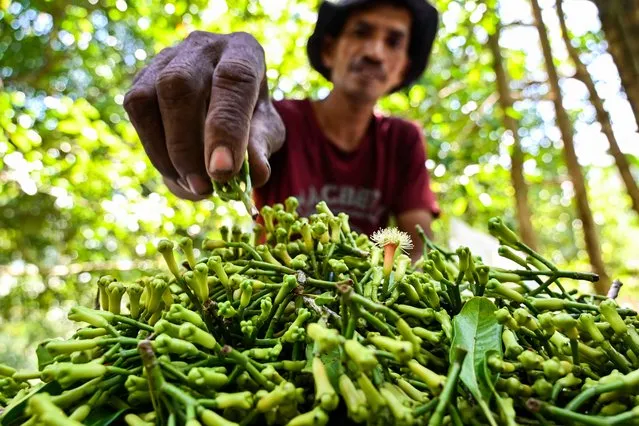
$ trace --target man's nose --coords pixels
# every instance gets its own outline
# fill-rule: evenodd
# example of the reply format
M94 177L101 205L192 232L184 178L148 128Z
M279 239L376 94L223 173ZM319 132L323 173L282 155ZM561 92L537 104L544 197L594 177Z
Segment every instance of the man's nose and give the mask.
M385 45L383 40L378 38L371 38L366 42L365 47L365 54L369 59L377 62L381 62L383 60L384 56Z

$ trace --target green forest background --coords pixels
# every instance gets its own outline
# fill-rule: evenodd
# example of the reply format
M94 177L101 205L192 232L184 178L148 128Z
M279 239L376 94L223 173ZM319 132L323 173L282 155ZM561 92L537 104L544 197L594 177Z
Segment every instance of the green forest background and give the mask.
M172 196L148 161L121 105L135 73L158 51L185 38L192 29L219 32L248 31L265 46L271 92L274 97L323 97L330 85L308 66L304 47L315 20L318 0L213 0L209 1L105 0L50 1L0 0L0 361L21 367L33 366L34 342L70 332L65 312L75 303L91 304L98 275L110 273L125 281L159 264L153 244L162 237L211 235L221 224L236 221L250 227L242 206L213 199L193 204ZM444 213L433 226L438 244L448 245L454 219L485 232L488 218L499 215L531 245L564 269L597 272L605 283L621 279L623 304L636 304L639 293L639 193L635 182L639 174L637 119L639 111L639 0L502 0L470 1L438 0L441 28L428 71L415 87L380 101L379 110L420 122L426 137L432 183ZM583 291L596 291L584 284Z

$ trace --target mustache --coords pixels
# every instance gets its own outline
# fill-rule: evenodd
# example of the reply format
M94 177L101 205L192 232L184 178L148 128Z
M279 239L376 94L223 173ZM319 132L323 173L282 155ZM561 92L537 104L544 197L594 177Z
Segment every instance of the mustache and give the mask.
M365 57L357 59L350 64L349 69L350 71L359 72L366 71L370 73L375 78L382 81L386 80L386 73L381 63L371 60Z

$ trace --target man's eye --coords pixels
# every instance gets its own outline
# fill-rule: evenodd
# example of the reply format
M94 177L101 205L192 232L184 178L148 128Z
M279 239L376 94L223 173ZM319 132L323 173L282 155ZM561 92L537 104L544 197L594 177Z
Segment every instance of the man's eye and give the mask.
M392 37L387 40L387 44L390 48L395 49L396 49L400 48L402 44L402 40L400 38L396 37Z
M358 27L353 30L353 34L358 37L362 37L360 38L366 37L369 33L368 29L364 27Z

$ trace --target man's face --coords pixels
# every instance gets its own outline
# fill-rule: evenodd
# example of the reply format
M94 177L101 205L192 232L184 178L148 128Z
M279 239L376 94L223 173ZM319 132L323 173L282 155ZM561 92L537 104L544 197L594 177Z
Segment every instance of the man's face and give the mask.
M411 15L408 10L388 4L381 4L371 8L353 12L349 17L339 37L326 43L323 55L324 64L331 70L331 78L335 90L343 91L347 96L366 102L374 102L402 82L409 64L408 53L408 46L410 39Z

